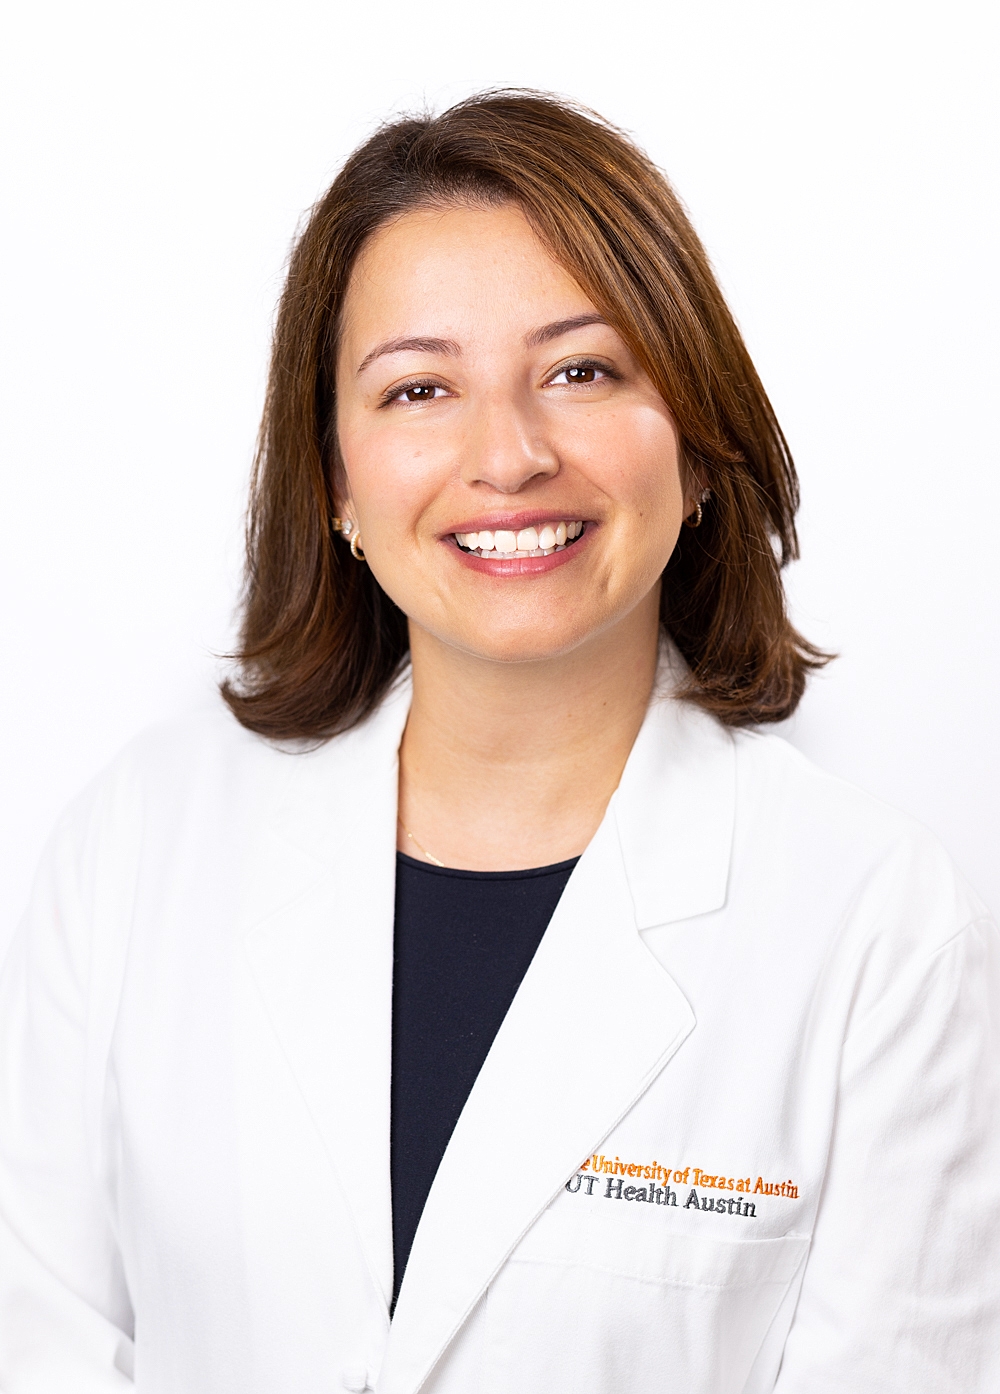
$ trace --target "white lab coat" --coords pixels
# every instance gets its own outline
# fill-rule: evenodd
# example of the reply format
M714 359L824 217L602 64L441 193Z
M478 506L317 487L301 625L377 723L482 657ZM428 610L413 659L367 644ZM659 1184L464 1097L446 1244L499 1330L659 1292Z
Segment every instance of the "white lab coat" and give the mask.
M52 843L3 979L0 1093L0 1388L10 1394L306 1394L377 1387L378 1394L869 1394L994 1394L1000 1387L1000 1040L997 931L933 839L917 825L812 766L779 738L733 733L670 697L654 701L600 830L578 865L457 1124L427 1202L391 1325L392 1245L389 1155L390 1033L397 750L409 696L405 682L365 725L309 753L275 749L220 713L157 731L136 742L68 814Z

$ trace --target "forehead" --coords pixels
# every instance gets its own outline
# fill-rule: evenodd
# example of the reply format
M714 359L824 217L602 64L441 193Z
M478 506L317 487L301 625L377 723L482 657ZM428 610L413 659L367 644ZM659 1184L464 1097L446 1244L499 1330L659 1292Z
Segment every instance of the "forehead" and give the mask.
M577 314L593 308L590 298L538 238L522 211L515 205L484 206L459 204L413 209L378 230L366 244L353 269L344 305L342 341L399 333L443 334L469 336L497 321L522 326Z

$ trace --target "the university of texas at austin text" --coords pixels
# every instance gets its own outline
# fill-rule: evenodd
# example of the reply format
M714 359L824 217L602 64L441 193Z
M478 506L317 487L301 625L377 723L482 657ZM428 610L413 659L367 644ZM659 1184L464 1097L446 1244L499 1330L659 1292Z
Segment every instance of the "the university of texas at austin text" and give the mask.
M673 1187L689 1187L687 1198L681 1204L686 1210L691 1208L747 1218L756 1218L756 1202L747 1197L764 1195L798 1199L798 1187L790 1180L766 1183L762 1177L736 1177L708 1173L697 1167L671 1168L654 1161L650 1163L623 1162L617 1155L614 1159L595 1154L584 1161L577 1172L565 1185L569 1193L659 1205L678 1206L678 1192ZM731 1192L726 1195L699 1195L698 1186L705 1190ZM625 1184L629 1177L646 1184Z

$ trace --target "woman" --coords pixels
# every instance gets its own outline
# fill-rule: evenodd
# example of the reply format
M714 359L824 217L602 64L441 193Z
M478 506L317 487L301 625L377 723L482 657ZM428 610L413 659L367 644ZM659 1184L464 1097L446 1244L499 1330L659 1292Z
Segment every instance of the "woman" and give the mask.
M998 1381L998 936L929 835L750 727L789 716L821 655L787 621L779 570L795 552L796 476L778 425L691 227L659 173L622 135L585 113L536 94L496 93L383 129L353 156L315 210L295 250L281 307L252 501L240 674L224 689L229 710L152 733L131 747L63 821L3 980L0 1381L4 1390L284 1391L629 1392L992 1391Z

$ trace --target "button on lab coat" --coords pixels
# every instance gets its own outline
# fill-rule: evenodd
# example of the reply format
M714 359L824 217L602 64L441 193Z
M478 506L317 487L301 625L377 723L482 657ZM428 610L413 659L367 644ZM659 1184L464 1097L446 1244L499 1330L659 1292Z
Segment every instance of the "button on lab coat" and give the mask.
M405 680L367 723L313 751L276 748L217 713L155 731L133 744L68 813L51 844L0 989L0 1386L6 1393L301 1394L370 1388L381 1394L815 1394L994 1394L1000 1387L1000 1039L997 931L933 839L910 821L812 766L778 738L733 733L669 696L654 701L600 829L580 860L466 1104L428 1197L394 1315L390 1169L390 1039L397 751L410 695Z

